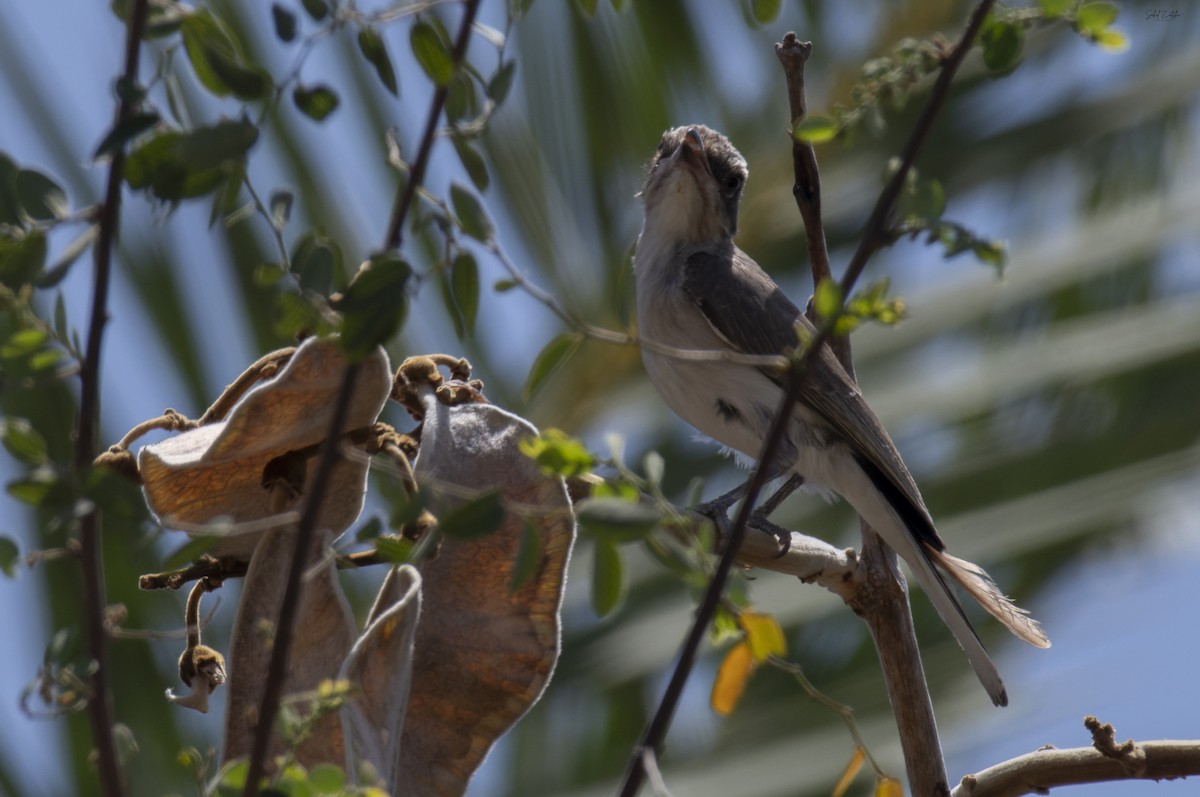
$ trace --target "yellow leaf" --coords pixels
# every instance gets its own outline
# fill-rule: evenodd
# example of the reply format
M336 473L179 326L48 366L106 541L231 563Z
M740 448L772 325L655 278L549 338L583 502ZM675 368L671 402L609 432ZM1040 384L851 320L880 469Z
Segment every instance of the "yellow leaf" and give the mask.
M832 792L832 797L842 797L853 781L859 772L865 760L865 755L864 750L860 747L856 746L851 759L848 763Z
M904 797L903 787L899 781L890 777L882 777L877 782L875 793L875 797Z
M755 666L749 643L743 641L732 647L726 655L719 668L713 687L711 697L711 705L714 711L723 716L732 712L744 691L745 685Z
M1102 49L1114 53L1118 53L1126 51L1129 47L1129 42L1126 36L1117 30L1107 29L1096 34L1095 39Z
M739 617L740 624L746 635L755 663L760 663L764 661L771 655L781 656L786 654L786 641L781 627L776 619L772 615L754 612L743 612Z

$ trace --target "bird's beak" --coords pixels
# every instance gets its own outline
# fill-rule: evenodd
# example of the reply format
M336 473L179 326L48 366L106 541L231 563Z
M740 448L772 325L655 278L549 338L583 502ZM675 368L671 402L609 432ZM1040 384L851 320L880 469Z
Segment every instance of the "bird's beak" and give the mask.
M680 160L697 172L711 176L711 169L704 148L703 142L699 133L695 128L689 128L684 137L675 155Z

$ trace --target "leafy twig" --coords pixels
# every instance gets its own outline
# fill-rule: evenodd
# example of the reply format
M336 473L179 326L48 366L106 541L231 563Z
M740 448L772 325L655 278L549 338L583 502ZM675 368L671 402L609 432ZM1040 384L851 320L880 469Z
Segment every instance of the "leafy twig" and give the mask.
M83 571L84 612L88 653L94 664L90 677L91 696L87 711L97 758L97 769L103 794L112 797L125 794L125 783L118 756L113 729L114 723L104 612L107 601L101 547L101 530L97 512L93 509L80 518L80 559ZM122 173L126 154L123 145L114 152L110 162L103 207L100 212L98 240L94 250L94 279L91 314L85 355L80 370L81 385L80 416L75 451L74 467L76 474L83 474L93 463L99 414L100 361L104 327L107 319L107 301L111 277L112 251L119 221ZM119 82L131 86L137 79L141 41L149 0L136 0L130 13L127 29L123 72ZM129 91L118 92L120 98L115 115L114 127L130 118L136 104Z

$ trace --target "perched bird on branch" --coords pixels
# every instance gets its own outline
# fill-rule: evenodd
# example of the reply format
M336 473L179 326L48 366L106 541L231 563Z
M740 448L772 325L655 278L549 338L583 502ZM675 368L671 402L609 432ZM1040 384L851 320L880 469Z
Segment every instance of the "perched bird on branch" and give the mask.
M645 366L656 388L674 412L704 434L740 453L757 459L790 377L786 371L739 361L734 357L691 357L665 349L778 356L816 335L813 324L754 261L734 244L739 205L748 172L745 160L723 134L698 124L666 131L651 162L642 194L646 213L635 256L637 311ZM887 433L829 347L822 345L800 378L804 380L774 466L780 472L793 471L813 487L831 490L842 496L907 564L964 651L995 705L1005 705L1008 699L1001 678L945 578L955 581L1018 637L1040 648L1051 644L1037 622L1005 596L982 568L947 553L919 491Z

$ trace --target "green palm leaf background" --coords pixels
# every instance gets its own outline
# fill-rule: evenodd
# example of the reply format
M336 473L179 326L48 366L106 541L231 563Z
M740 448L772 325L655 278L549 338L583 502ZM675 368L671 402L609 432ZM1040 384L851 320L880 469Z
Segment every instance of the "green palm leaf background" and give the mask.
M1195 738L1197 605L1191 578L1200 558L1200 7L1180 2L1172 19L1131 2L1116 21L1129 50L1109 53L1058 24L1029 32L1017 70L999 80L972 55L917 165L945 188L947 217L1010 247L1004 276L966 255L946 261L940 247L905 239L875 258L866 279L885 277L908 304L907 321L854 334L855 359L865 394L896 438L952 551L983 565L1044 623L1056 646L1043 652L1017 645L989 621L980 625L1008 683L1012 706L993 710L923 595L912 599L952 779L1040 745L1084 746L1083 714L1114 723L1121 738ZM800 302L811 292L801 224L792 200L786 89L771 46L789 29L814 42L808 89L814 114L846 102L863 66L905 37L956 36L970 8L962 2L784 2L772 17L771 3L537 0L514 28L505 55L517 62L515 85L481 141L491 182L482 195L502 245L520 269L579 317L615 329L631 323L630 258L640 223L640 170L666 127L696 120L726 131L751 164L739 242ZM208 202L186 202L173 212L127 192L103 369L103 443L168 406L195 417L250 360L289 341L274 328L271 295L252 276L276 254L261 219L208 227ZM584 539L571 566L561 664L544 699L493 754L470 795L611 795L685 630L694 599L637 546L622 548L629 584L619 610L600 621L587 604L591 548ZM559 426L606 453L606 435L620 433L631 465L653 448L666 457L666 492L681 503L697 475L712 496L744 475L666 411L644 376L637 350L588 340L527 402L521 390L537 352L566 327L522 291L494 292L503 268L477 249L483 288L475 334L458 338L432 269L425 275L392 358L440 350L470 357L493 400L545 427ZM385 91L348 30L318 41L300 77L332 86L342 101L322 124L285 103L269 115L249 173L260 193L287 185L297 196L286 240L319 225L351 268L381 245L397 174L386 164L388 127L411 158L431 89L409 51L410 16L380 28L398 72L399 99ZM98 201L103 170L86 161L110 124L121 24L102 4L8 4L0 9L0 151L64 183L75 209ZM838 718L811 701L782 672L762 670L731 717L716 719L706 702L719 653L710 649L693 679L661 762L673 794L765 796L829 793L853 747ZM96 794L85 719L29 720L15 706L56 629L77 625L81 597L75 564L63 559L0 581L0 794ZM832 596L779 575L757 574L746 586L757 607L777 614L786 627L791 655L828 694L853 706L872 752L897 776L904 767L866 629ZM179 751L216 745L221 715L191 716L166 704L161 690L175 683L176 642L116 639L111 645L117 715L137 739L126 765L133 794L193 793ZM885 129L818 146L833 267L839 271L929 86L921 83L903 109L884 108ZM105 559L110 601L127 606L126 628L179 628L183 595L138 593L135 576L158 568L177 542L148 538L136 515L106 514ZM68 458L71 392L55 386L28 387L10 370L0 386L5 414L32 419L59 460ZM212 6L277 80L291 70L297 50L274 37L268 4L224 2ZM789 500L777 520L850 546L858 540L848 509L807 496ZM2 529L26 551L63 544L46 520L4 496ZM179 52L174 59L193 121L239 116L241 105L204 94ZM437 196L468 179L448 140L441 142L427 182ZM85 257L61 286L70 323L84 326L90 281ZM469 57L485 76L496 69L495 48L477 37ZM208 634L227 636L237 591L229 588ZM407 249L420 271L438 259L420 234ZM1106 788L1104 794L1182 793L1178 784ZM502 30L504 4L487 0L481 19ZM149 42L143 78L150 79L162 48ZM431 10L453 28L459 11L447 3ZM365 600L371 578L353 577L348 588ZM72 236L53 235L51 259ZM10 480L21 470L7 458L0 467Z

